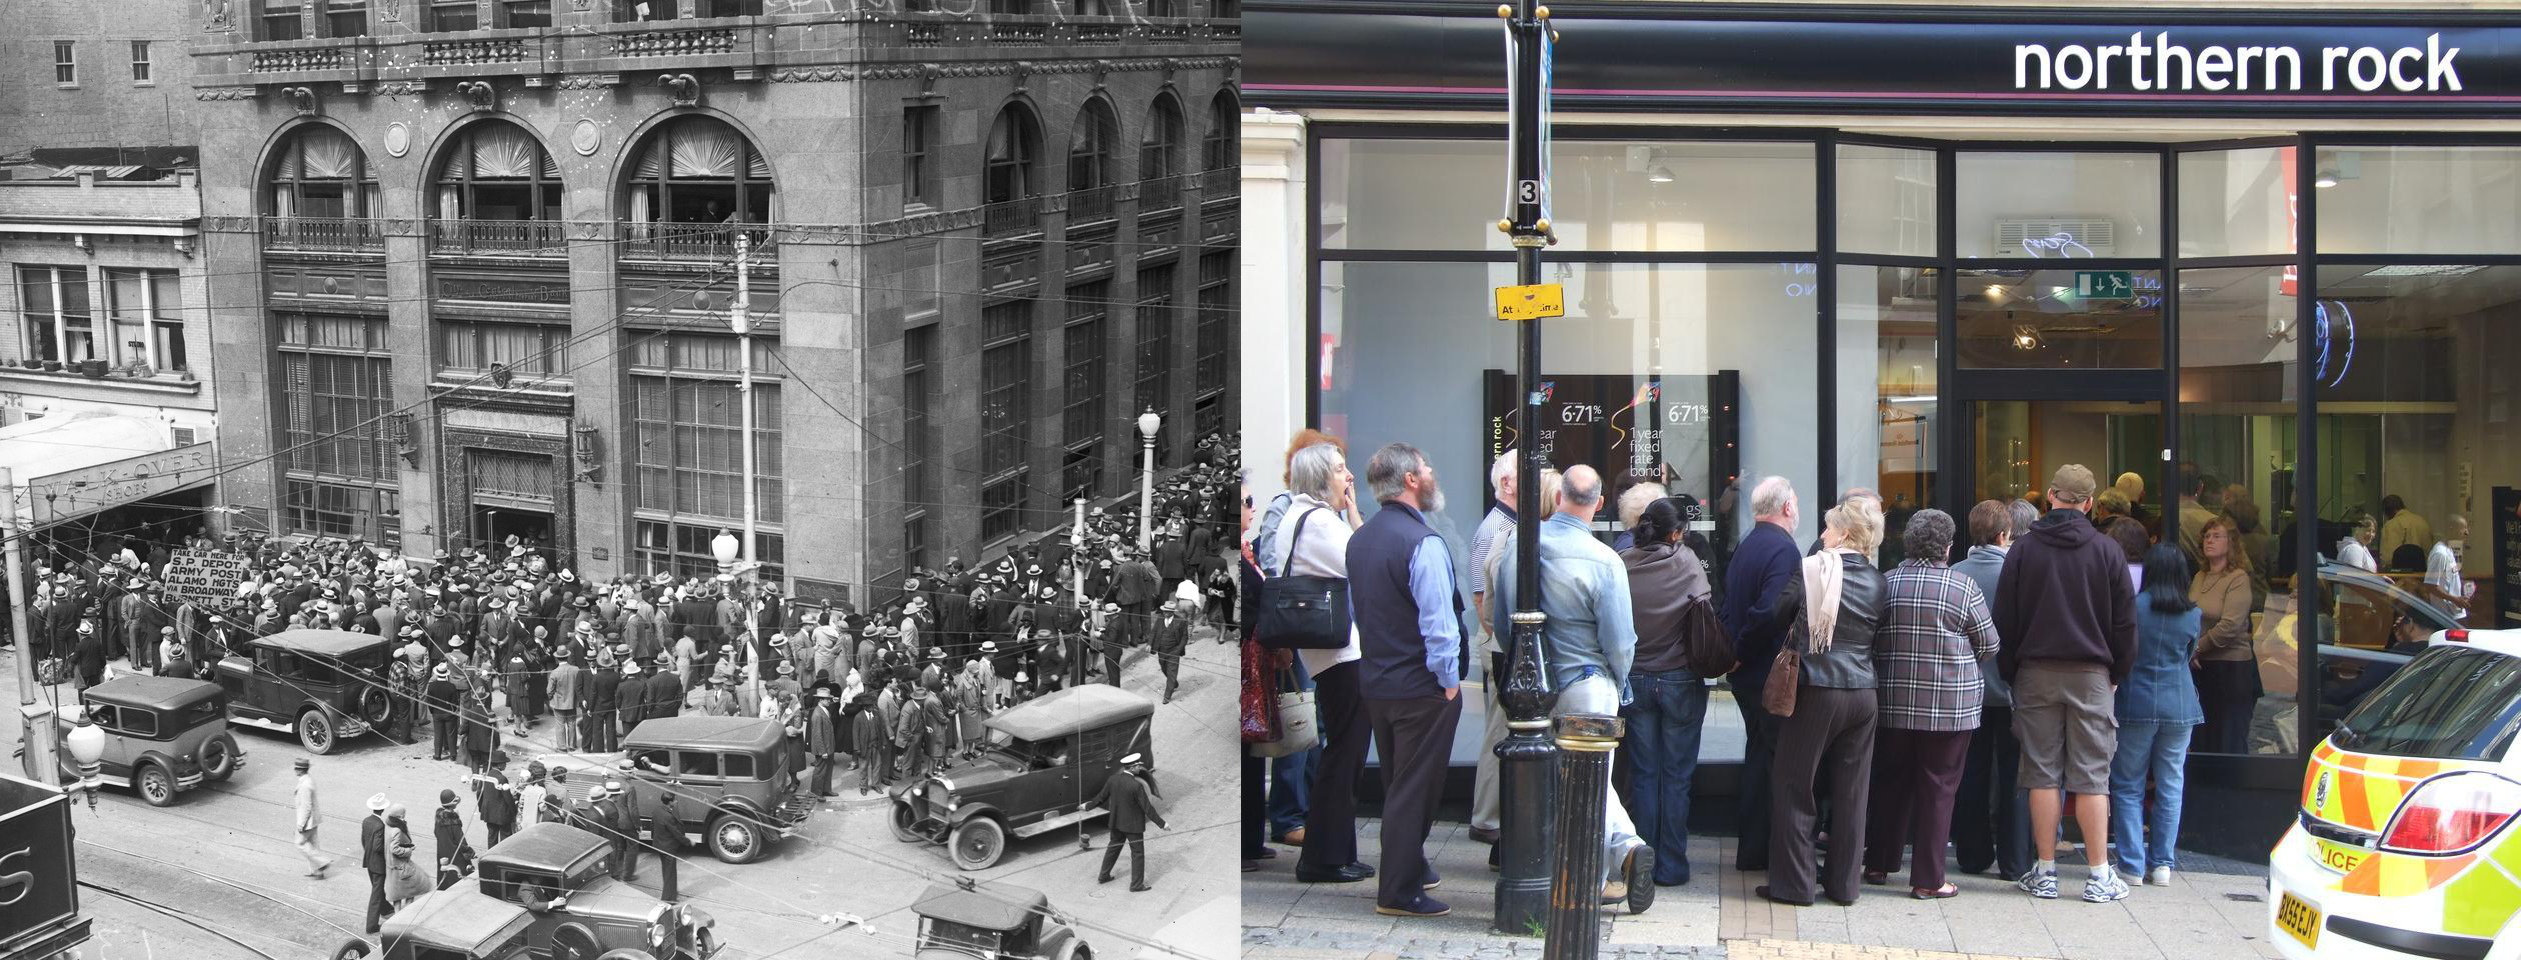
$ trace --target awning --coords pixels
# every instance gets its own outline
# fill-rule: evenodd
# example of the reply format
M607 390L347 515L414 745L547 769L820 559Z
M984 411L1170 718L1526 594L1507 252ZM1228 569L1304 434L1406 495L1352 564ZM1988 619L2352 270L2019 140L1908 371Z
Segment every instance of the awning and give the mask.
M0 468L7 468L15 485L13 504L18 520L32 527L52 524L212 481L219 467L214 444L207 442L175 447L165 426L151 419L86 409L47 417L0 429Z

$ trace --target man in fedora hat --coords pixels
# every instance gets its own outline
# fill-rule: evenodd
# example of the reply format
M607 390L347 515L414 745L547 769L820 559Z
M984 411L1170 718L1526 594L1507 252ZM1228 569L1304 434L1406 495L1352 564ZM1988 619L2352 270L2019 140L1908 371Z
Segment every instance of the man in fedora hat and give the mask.
M294 798L294 823L298 849L308 860L310 869L305 876L313 879L322 880L335 859L320 850L318 839L321 816L316 787L310 773L311 761L305 757L297 757L293 763L297 779Z
M1147 773L1142 754L1132 753L1122 758L1122 769L1113 773L1087 806L1105 808L1109 818L1109 839L1097 877L1099 883L1111 883L1122 845L1128 846L1131 859L1132 879L1131 892L1143 892L1152 888L1145 882L1145 858L1143 839L1147 822L1169 829L1153 802L1145 777Z
M388 864L385 844L387 833L385 817L390 801L381 791L367 800L369 815L361 821L361 837L363 865L370 880L371 892L365 915L364 931L370 935L379 934L381 919L391 911L385 893L385 880Z
M1199 608L1199 595L1195 585L1184 580L1171 604L1163 609L1153 627L1151 635L1151 646L1158 659L1160 669L1165 679L1163 702L1169 703L1178 686L1179 663L1189 640L1191 618Z

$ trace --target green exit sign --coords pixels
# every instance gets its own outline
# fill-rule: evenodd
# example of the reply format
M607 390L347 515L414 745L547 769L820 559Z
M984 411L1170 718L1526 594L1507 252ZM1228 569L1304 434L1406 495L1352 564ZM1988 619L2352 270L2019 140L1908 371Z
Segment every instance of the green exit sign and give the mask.
M2136 293L2131 271L2077 271L2075 293L2080 298L2099 300L2132 300Z

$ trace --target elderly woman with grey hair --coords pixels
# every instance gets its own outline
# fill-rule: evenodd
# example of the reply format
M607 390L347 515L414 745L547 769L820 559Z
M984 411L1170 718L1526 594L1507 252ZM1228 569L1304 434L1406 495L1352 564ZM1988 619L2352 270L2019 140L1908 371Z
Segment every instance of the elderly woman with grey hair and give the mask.
M1362 773L1370 732L1363 709L1359 675L1360 645L1353 627L1346 645L1338 649L1307 649L1296 651L1301 664L1315 684L1323 751L1313 784L1296 875L1301 882L1355 882L1372 876L1374 871L1358 862L1355 830L1356 782ZM1354 531L1344 518L1355 506L1355 480L1338 445L1326 442L1303 447L1289 458L1288 479L1292 498L1283 518L1259 553L1280 559L1278 565L1263 570L1264 576L1312 576L1345 579L1348 575L1346 555Z
M1883 621L1875 636L1878 712L1867 835L1865 883L1882 884L1899 868L1904 848L1915 848L1909 879L1913 898L1940 899L1956 895L1959 888L1945 881L1944 858L1953 807L1971 735L1979 724L1984 682L1978 663L1995 656L1999 644L1988 601L1971 578L1944 563L1955 534L1955 522L1943 511L1924 508L1910 518L1903 535L1904 560L1886 575L1887 591Z

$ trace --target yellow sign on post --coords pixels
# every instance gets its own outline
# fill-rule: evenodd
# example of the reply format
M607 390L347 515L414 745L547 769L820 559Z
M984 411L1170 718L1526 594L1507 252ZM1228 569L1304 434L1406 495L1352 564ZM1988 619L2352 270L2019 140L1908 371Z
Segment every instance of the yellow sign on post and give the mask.
M1559 283L1499 287L1496 291L1497 303L1496 315L1499 320L1526 320L1564 316L1563 287Z

